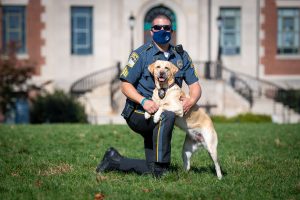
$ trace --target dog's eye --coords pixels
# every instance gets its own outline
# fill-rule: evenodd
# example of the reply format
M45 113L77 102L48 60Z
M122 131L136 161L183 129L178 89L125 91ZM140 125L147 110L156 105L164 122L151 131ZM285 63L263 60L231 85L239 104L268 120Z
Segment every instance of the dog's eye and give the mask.
M167 67L164 69L169 70L169 68Z
M160 69L160 66L156 66L156 68Z

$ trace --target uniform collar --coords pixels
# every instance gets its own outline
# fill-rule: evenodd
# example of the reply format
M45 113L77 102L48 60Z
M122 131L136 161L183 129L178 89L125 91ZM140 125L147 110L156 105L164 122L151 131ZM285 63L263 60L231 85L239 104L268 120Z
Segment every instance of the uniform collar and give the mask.
M151 44L153 48L152 49L152 53L153 57L155 55L159 55L157 54L162 53L154 43L152 40ZM170 44L169 47L168 51L170 54L170 56L175 53L173 52L174 46Z

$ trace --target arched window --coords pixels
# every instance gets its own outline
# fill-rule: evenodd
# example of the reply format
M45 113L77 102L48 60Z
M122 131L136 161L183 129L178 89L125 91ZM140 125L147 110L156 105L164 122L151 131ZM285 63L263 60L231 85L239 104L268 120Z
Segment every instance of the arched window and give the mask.
M177 29L176 17L175 13L170 9L164 6L157 6L152 8L147 12L147 13L144 20L144 42L147 43L145 42L151 41L151 36L150 32L152 24L153 19L158 15L160 15L160 14L168 16L171 20L172 21L172 25L173 33L171 42L172 44L176 44L176 27Z

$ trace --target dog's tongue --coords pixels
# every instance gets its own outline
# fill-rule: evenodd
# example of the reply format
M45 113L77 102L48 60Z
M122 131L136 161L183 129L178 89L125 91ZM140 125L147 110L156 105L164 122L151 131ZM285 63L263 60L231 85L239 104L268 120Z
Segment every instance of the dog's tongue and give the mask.
M165 77L163 76L161 76L158 78L159 82L164 82L165 81Z
M165 80L166 79L161 77L158 79L160 82L164 82Z

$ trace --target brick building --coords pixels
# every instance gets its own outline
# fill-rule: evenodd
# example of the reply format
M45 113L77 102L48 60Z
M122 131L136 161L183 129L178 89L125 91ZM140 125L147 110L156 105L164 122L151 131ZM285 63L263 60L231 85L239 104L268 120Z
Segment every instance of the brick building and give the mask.
M223 16L224 22L222 33L222 56L224 64L231 69L264 79L276 82L288 87L299 87L300 63L299 39L300 1L294 0L251 0L247 1L231 0L190 0L186 1L176 0L157 1L143 0L105 0L97 1L87 0L61 1L39 0L2 0L1 23L1 43L2 49L9 40L19 40L22 44L22 49L19 54L19 58L28 58L36 63L36 80L43 80L53 79L57 85L67 89L72 82L84 75L94 71L114 65L117 60L124 64L130 51L130 29L128 25L128 18L132 13L136 20L134 30L134 47L137 47L143 43L145 35L144 31L148 29L145 19L152 14L151 9L172 15L176 25L176 42L181 43L190 54L194 61L200 61L215 60L217 51L218 31L216 23L217 16ZM82 23L83 29L73 25L71 21L90 20ZM72 34L83 37L81 41L72 40ZM87 46L75 50L78 46Z

